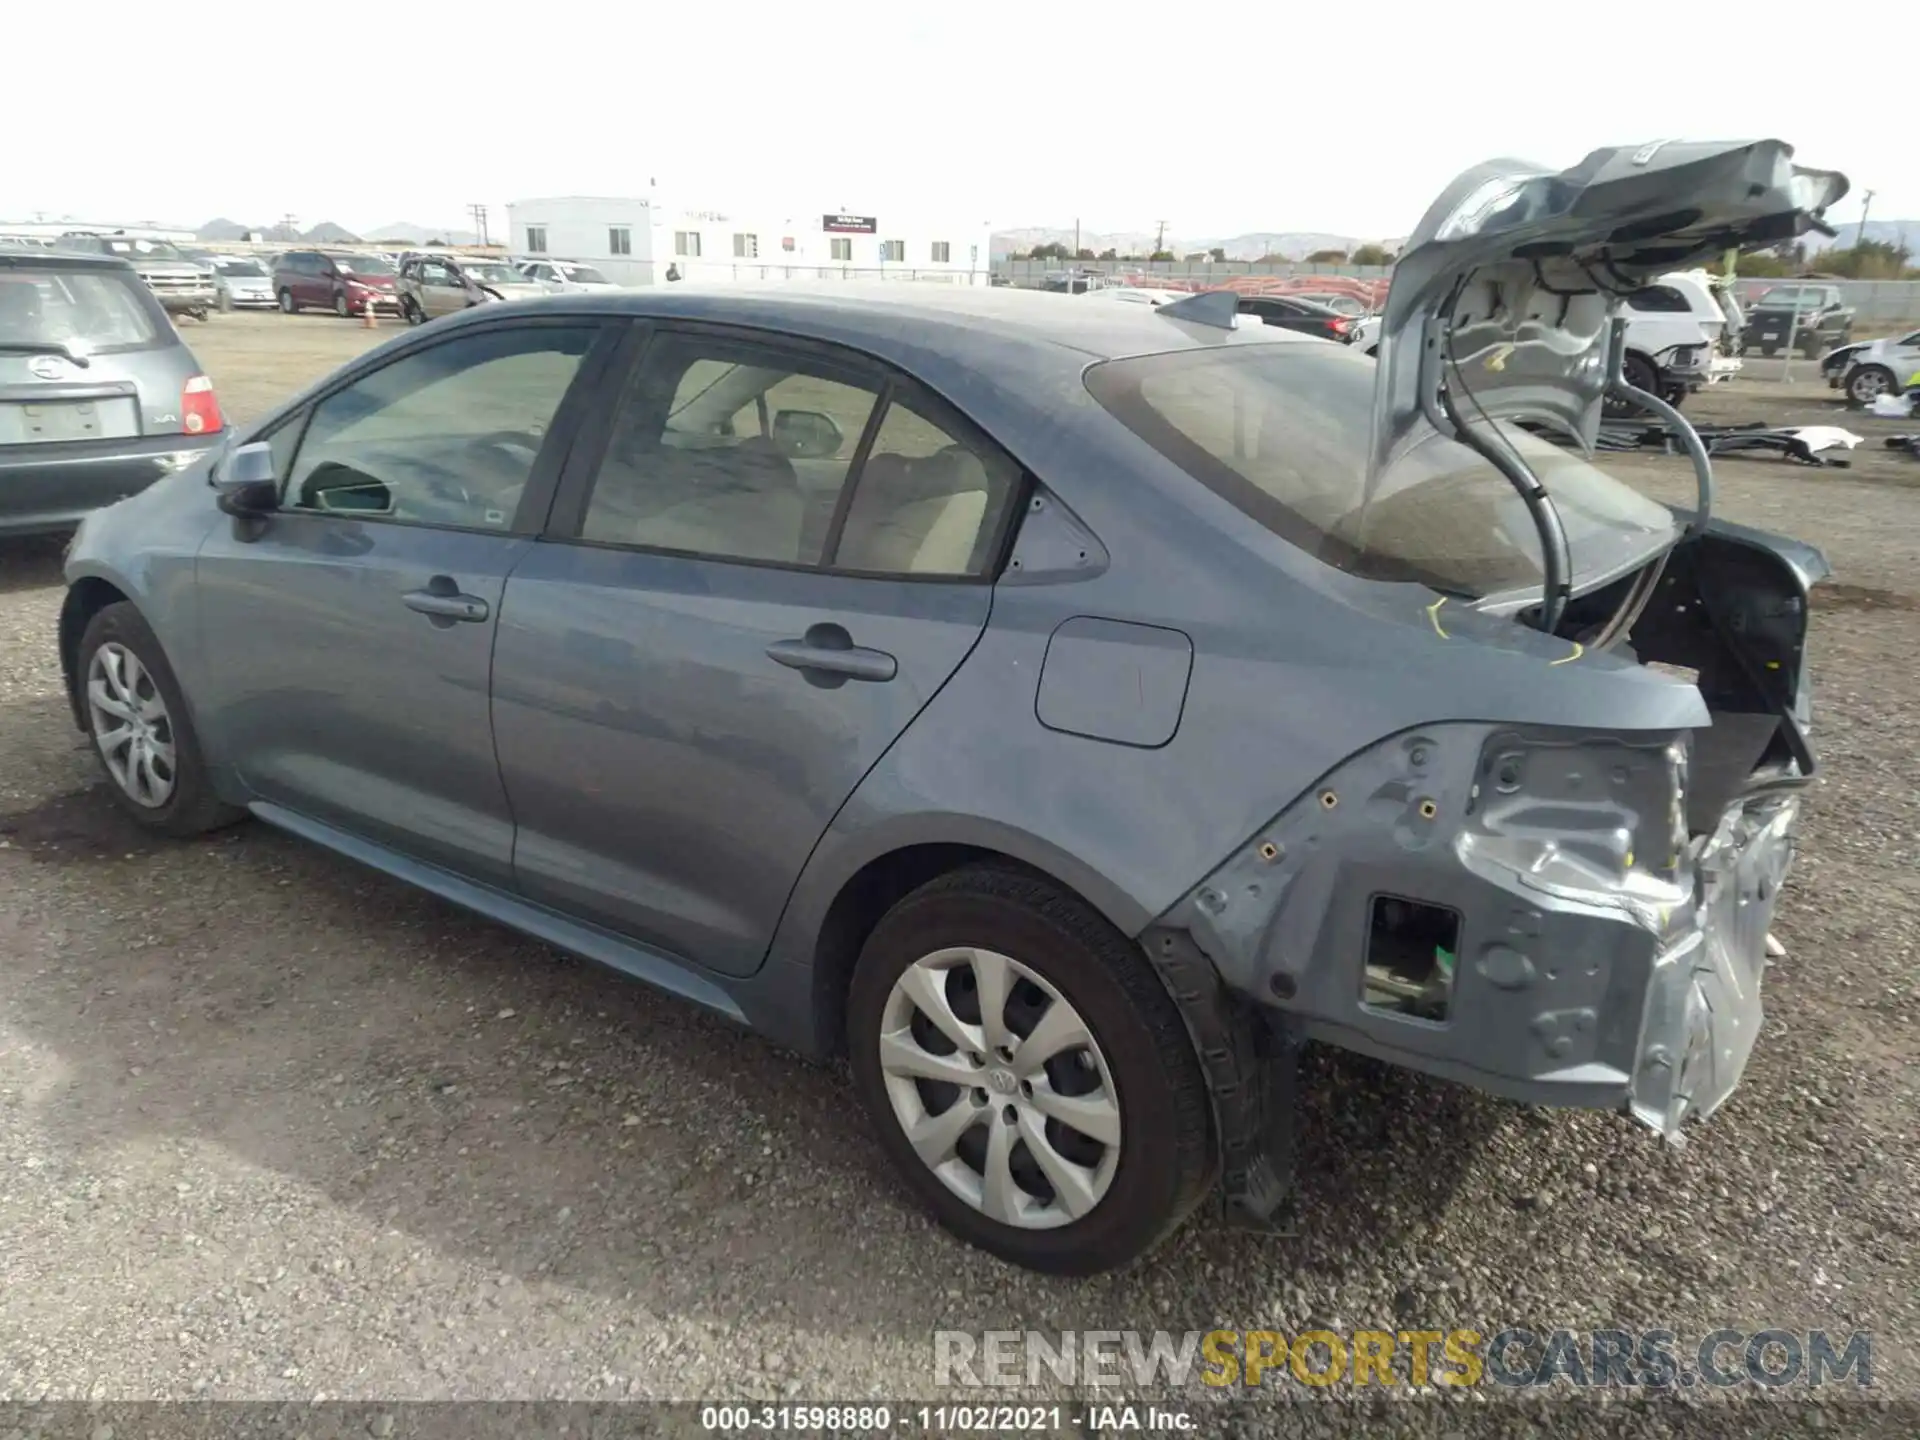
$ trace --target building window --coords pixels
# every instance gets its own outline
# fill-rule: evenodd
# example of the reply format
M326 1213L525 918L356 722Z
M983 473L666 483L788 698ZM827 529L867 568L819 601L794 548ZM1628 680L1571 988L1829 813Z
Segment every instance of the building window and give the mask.
M547 228L543 226L529 226L526 231L526 249L529 254L542 254L547 252Z
M610 227L608 234L610 254L620 256L631 255L631 232L629 227Z
M831 260L844 262L852 260L852 241L848 238L833 238L830 242Z
M699 232L677 231L674 237L675 254L684 257L699 257L701 253L701 237Z
M889 261L896 262L905 261L905 242L900 240L887 240L881 242L881 253L880 257L883 262Z
M945 241L934 241L931 245L931 262L943 264L950 262L950 243Z
M744 233L734 233L733 238L733 255L737 258L758 258L758 239L756 234Z

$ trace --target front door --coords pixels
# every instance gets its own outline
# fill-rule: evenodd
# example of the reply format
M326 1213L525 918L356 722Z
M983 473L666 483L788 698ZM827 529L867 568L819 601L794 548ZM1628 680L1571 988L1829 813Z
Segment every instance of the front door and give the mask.
M592 323L525 322L461 330L356 376L277 428L271 439L284 489L281 511L263 521L236 521L216 531L199 554L197 588L207 682L195 699L240 779L256 797L432 863L504 885L511 880L512 825L493 752L487 699L491 654L507 576L531 543L570 424L561 404L601 329Z
M1019 488L1019 468L958 418L864 359L829 349L680 328L656 334L618 397L605 440L569 462L549 532L508 578L494 665L494 734L517 832L514 873L527 896L585 916L667 954L736 976L758 968L800 869L841 805L974 646L987 620L997 542Z

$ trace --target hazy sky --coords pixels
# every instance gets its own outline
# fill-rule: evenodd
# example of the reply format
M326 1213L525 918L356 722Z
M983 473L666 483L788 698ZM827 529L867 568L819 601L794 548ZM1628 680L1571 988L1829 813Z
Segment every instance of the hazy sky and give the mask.
M500 234L506 201L527 195L635 193L657 178L666 203L798 215L839 208L894 217L1150 231L1159 219L1187 239L1262 229L1401 236L1454 173L1498 154L1569 166L1594 146L1666 137L1785 138L1802 162L1847 172L1854 188L1829 219L1857 221L1865 188L1879 218L1920 217L1920 171L1910 127L1861 123L1861 107L1815 102L1792 67L1747 64L1715 6L1666 6L1649 42L1611 43L1591 8L1451 0L1445 5L1343 13L1240 1L1133 9L946 3L452 5L90 0L90 4L8 6L0 100L0 216L198 224L218 214L248 222L462 224L467 204L485 202Z

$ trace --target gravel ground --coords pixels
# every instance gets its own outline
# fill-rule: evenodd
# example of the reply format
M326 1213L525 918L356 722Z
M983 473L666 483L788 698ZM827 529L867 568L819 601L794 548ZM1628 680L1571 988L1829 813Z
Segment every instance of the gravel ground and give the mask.
M1919 462L1864 451L1854 472L1811 471L1768 460L1723 462L1721 513L1820 543L1837 576L1816 598L1817 740L1826 762L1777 929L1789 952L1769 976L1769 1022L1740 1092L1678 1152L1622 1117L1536 1113L1325 1051L1310 1064L1299 1234L1261 1240L1196 1225L1133 1272L1081 1284L1011 1270L944 1237L891 1180L844 1081L672 1002L257 825L196 844L151 844L117 819L62 705L52 639L60 592L54 546L0 545L0 1337L0 1397L345 1399L899 1396L931 1394L933 1329L1499 1327L1835 1328L1872 1330L1877 1393L1920 1400L1912 1338L1920 1305L1915 954L1920 935ZM226 316L186 332L241 420L383 335L317 317ZM1822 390L1753 384L1710 397L1708 418L1836 419L1876 438L1898 426L1835 416ZM1687 493L1680 461L1647 457L1615 467L1663 498ZM1268 1400L1259 1428L1296 1423ZM1725 1414L1726 1434L1755 1433L1752 1418Z

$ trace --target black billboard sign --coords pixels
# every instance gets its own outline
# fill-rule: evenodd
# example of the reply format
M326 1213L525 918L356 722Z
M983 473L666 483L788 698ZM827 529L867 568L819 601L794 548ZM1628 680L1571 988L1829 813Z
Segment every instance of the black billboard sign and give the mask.
M877 232L877 217L840 214L828 214L823 216L823 230L828 233L855 234L873 234Z

